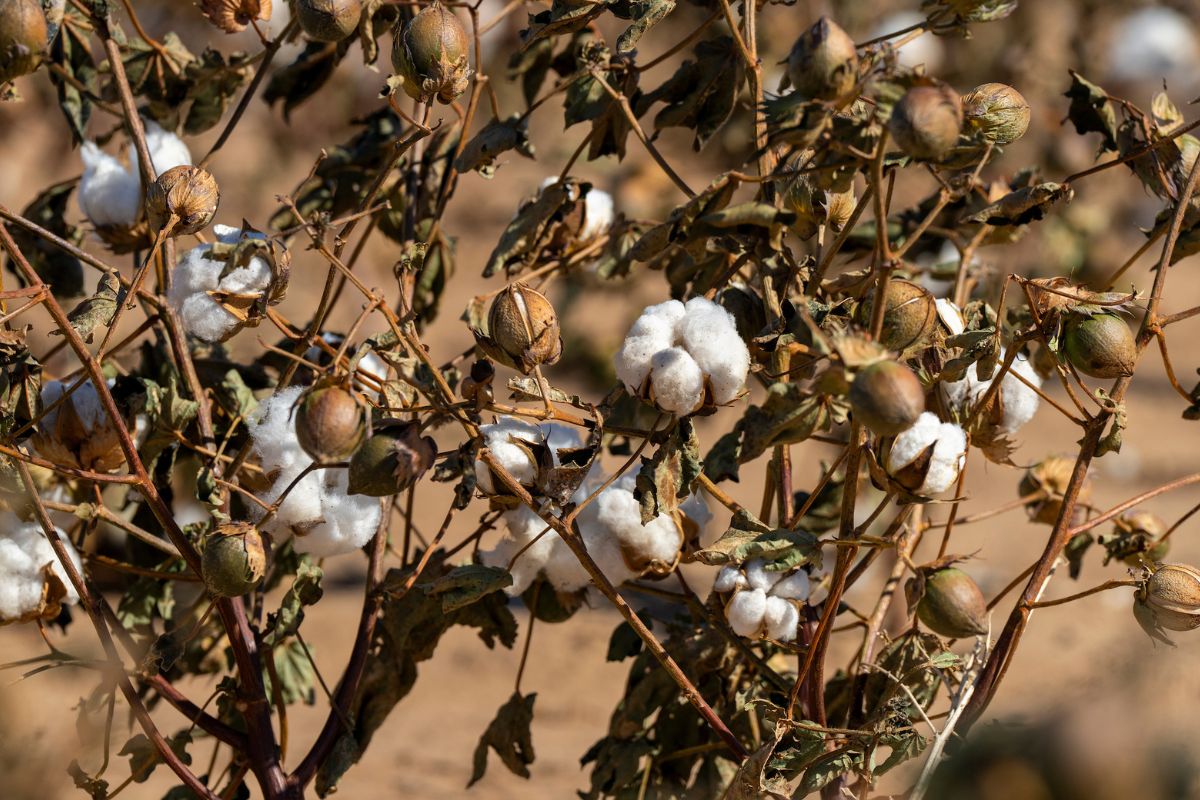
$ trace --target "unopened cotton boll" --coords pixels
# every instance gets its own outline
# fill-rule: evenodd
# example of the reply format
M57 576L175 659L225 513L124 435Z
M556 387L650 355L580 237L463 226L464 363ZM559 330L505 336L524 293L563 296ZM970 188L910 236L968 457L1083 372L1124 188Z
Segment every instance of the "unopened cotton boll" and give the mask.
M7 622L30 620L42 615L58 613L54 607L43 608L46 577L43 570L49 566L66 591L59 603L74 605L80 599L38 522L24 522L10 512L0 510L0 620ZM76 569L83 570L77 553L62 531L55 531L65 546Z
M775 596L768 596L765 601L763 620L766 626L766 635L772 639L785 642L795 639L800 619L799 610L793 603L781 597Z
M80 153L85 168L78 188L78 202L81 210L91 223L97 227L111 225L130 227L137 221L142 203L142 193L136 147L127 146L128 166L101 150L94 142L83 142ZM180 138L147 119L144 124L146 142L156 174L160 174L174 167L192 163L190 151Z
M762 626L767 605L767 595L762 589L752 589L737 592L726 607L726 616L732 630L738 635L748 637L757 636Z
M1040 398L1036 391L1020 379L1018 374L1031 384L1041 387L1041 380L1026 356L1018 355L1001 381L1000 398L1003 408L1003 417L997 432L1005 435L1014 433L1032 419L1038 408ZM958 381L941 384L941 392L948 406L965 417L990 389L994 379L979 380L977 363L970 366L963 378ZM999 360L1003 361L1005 354L1001 351Z
M211 297L207 292L218 291L239 294L254 294L264 291L272 281L271 268L265 259L253 257L246 266L235 269L221 278L226 263L208 257L212 250L212 245L200 245L187 251L180 259L174 271L168 299L179 315L184 329L190 334L205 341L214 342L225 340L239 329L240 321ZM222 244L236 244L244 234L240 229L215 224L213 232ZM248 234L258 238L266 238L259 234Z
M936 495L950 488L958 478L966 448L966 436L962 428L954 424L941 422L936 415L925 411L911 427L895 437L888 452L886 468L889 473L916 494L924 496ZM924 476L907 475L906 471L930 445L933 449Z

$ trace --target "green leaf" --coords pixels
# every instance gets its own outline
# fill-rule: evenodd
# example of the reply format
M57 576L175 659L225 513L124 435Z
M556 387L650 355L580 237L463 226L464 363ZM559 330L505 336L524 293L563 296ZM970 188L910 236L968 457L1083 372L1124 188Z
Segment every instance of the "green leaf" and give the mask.
M473 756L473 773L467 785L471 786L483 778L486 772L489 748L495 751L503 763L512 773L524 778L530 778L528 767L535 759L530 729L536 693L525 696L515 692L501 708L480 739Z
M269 646L275 646L294 634L299 629L304 617L304 607L316 604L323 595L322 579L324 574L321 568L315 565L308 556L303 556L291 585L282 598L279 610L268 616L267 625L268 632L263 641Z
M772 529L743 509L734 514L729 528L716 542L696 553L696 558L703 563L715 566L733 563L740 563L753 558L761 558L770 563L768 568L781 570L808 563L819 565L821 561L821 549L815 535L803 530Z
M513 584L512 575L505 569L477 564L468 564L456 568L431 583L423 584L423 588L426 593L440 598L443 611L448 613L469 605L494 592L500 591Z
M796 795L802 797L820 790L841 776L861 768L864 757L858 745L845 745L816 760L806 771Z
M769 387L766 402L761 406L751 406L739 425L743 431L741 462L745 463L754 459L775 445L804 442L818 431L829 430L834 423L844 421L846 414L845 400L814 392L796 383L776 382Z
M51 61L59 66L65 74L72 77L89 91L81 91L75 82L71 82L52 71L46 70L57 92L59 106L67 122L75 143L80 144L87 138L86 134L93 107L92 96L99 92L98 72L91 50L92 25L82 12L68 5L63 18L60 30L51 47Z
M738 482L738 475L741 451L741 441L742 435L740 429L736 429L721 436L711 449L704 459L703 468L704 474L716 483L728 479Z
M107 800L109 783L101 778L91 776L82 769L77 760L72 760L69 765L67 771L73 780L75 787L84 790L92 800Z
M503 120L494 118L468 142L455 162L455 168L461 173L476 170L486 178L492 178L496 168L495 161L503 153L513 150L530 159L535 159L535 151L528 129L528 119L518 114L514 114Z
M72 327L88 344L93 341L95 329L101 326L108 326L116 312L118 301L123 294L116 276L105 272L99 279L96 292L79 303L67 316ZM59 335L63 333L56 329L52 334Z
M662 101L668 106L656 115L654 125L657 130L669 127L684 127L694 130L694 149L699 150L724 124L731 116L743 81L744 63L731 37L722 36L701 42L694 47L694 58L684 62L670 79L657 89L646 94L639 109L648 108L652 103Z
M1088 81L1075 71L1070 69L1072 84L1064 96L1071 100L1067 116L1074 125L1077 132L1081 135L1096 131L1102 135L1101 150L1117 150L1116 134L1117 130L1116 115L1107 93L1104 89Z
M283 101L284 120L288 119L292 110L318 92L330 79L354 40L349 37L336 44L309 41L291 64L275 72L268 82L262 97L270 105Z
M553 0L550 10L529 15L529 27L521 32L523 48L530 48L542 40L577 32L583 29L604 12L606 5L601 2L586 2L581 4L570 0Z
M617 39L616 50L619 54L625 55L634 51L639 41L647 31L670 15L676 6L675 0L622 0L609 6L613 14L620 18L634 21Z
M668 438L656 451L652 457L643 457L641 469L636 477L634 495L640 504L642 524L647 524L661 514L672 514L679 505L681 499L691 493L693 484L702 472L698 449L698 441L692 421L688 417L680 420Z
M644 642L631 625L626 621L622 621L614 630L610 638L605 660L612 662L621 661L635 656L642 651Z
M1017 226L1026 224L1043 218L1052 205L1065 198L1069 202L1074 193L1069 185L1050 182L1047 182L1019 189L1006 195L977 213L965 217L963 221L981 223L996 226Z
M281 646L274 647L271 651L275 673L278 677L280 693L284 703L289 705L302 701L309 705L313 704L315 700L316 672L312 662L301 643L294 639ZM268 697L274 696L271 673L264 669L263 677Z

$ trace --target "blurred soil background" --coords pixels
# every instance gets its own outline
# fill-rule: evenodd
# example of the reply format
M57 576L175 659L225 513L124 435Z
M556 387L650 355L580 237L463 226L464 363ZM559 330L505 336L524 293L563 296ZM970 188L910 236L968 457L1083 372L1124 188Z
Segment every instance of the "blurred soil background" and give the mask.
M1200 763L1199 676L1200 635L1179 634L1176 650L1152 645L1133 620L1130 590L1117 590L1036 613L989 716L994 720L1055 721L1062 765L1085 782L1080 794L1049 793L1017 760L1000 771L990 798L1200 796L1190 781ZM562 625L537 624L522 690L536 693L532 781L514 777L494 760L484 781L466 790L474 744L512 689L529 618L517 604L521 633L516 649L491 652L467 629L452 628L359 764L340 784L345 798L568 798L588 783L578 759L604 732L622 689L627 665L605 661L609 635L620 619L604 606L580 613ZM1064 126L1069 67L1145 108L1164 82L1188 122L1197 114L1188 104L1200 91L1200 37L1193 26L1198 4L1041 0L1026 2L1006 21L977 26L971 40L921 38L909 56L963 92L980 83L999 80L1017 86L1034 108L1030 133L983 172L997 178L1038 162L1052 181L1090 165L1096 142ZM279 110L255 98L241 126L210 166L223 190L218 222L235 225L245 218L260 228L310 169L319 149L352 137L351 119L375 110L388 68L386 55L370 68L353 51L317 98L292 110L289 125ZM491 182L474 173L462 177L444 227L458 242L457 273L446 291L441 313L424 336L439 364L470 346L470 335L457 317L471 296L500 286L479 273L505 223L545 176L555 175L586 133L585 125L562 132L560 102L551 100L532 116L536 163L508 153ZM79 797L65 771L72 758L94 771L104 754L95 730L77 729L74 706L98 680L95 672L58 669L31 675L12 667L0 674L0 797L9 800ZM1123 167L1079 183L1076 196L1014 247L983 249L979 256L995 276L1107 275L1138 247L1160 206ZM1152 349L1137 370L1124 449L1096 462L1092 503L1102 509L1200 467L1197 424L1180 419L1185 403L1172 390ZM606 285L588 278L549 285L564 317L567 353L547 374L554 383L599 398L612 383L608 359L641 306L667 298L664 276L642 270ZM20 210L46 185L78 176L81 167L47 79L40 75L17 81L24 102L0 104L0 203ZM822 13L832 14L858 42L910 24L919 2L800 2L763 11L761 49L772 89L794 37ZM969 568L990 598L1040 555L1048 532L1018 509L957 529L950 551L976 555ZM327 564L327 596L307 617L303 631L327 683L335 683L350 649L360 607L364 558L346 556ZM618 210L631 217L660 218L683 199L630 136L627 159L578 163L573 173L614 194ZM668 129L658 139L664 153L694 187L743 161L750 147L750 117L743 107L703 152L693 152L687 131ZM157 38L173 30L194 53L209 44L226 52L258 47L252 32L228 37L208 26L191 2L136 2L143 26ZM989 510L1016 498L1021 471L974 459L968 470L963 516ZM525 21L519 12L485 38L485 63L506 114L523 109L518 89L501 79ZM306 322L325 274L325 262L296 242L290 294L279 310L292 321ZM1051 453L1072 451L1077 437L1044 402L1014 459L1028 465ZM397 246L376 235L356 268L364 282L394 295ZM641 61L664 51L703 20L705 10L685 4L640 42ZM313 706L290 710L288 763L298 762L327 713L321 693ZM1200 363L1199 318L1171 329L1172 358L1185 389ZM1077 582L1060 569L1045 598L1064 596L1126 573L1092 551ZM1200 303L1195 257L1174 267L1162 311L1168 314ZM796 488L811 488L834 451L830 445L810 443L793 448ZM0 661L10 662L45 652L36 628L0 629ZM447 486L425 482L418 493L416 528L435 532L449 498ZM1154 498L1143 506L1171 523L1200 500L1193 487ZM66 638L52 632L52 640L75 655L98 654L94 631L78 612ZM1190 521L1173 536L1170 561L1200 562L1200 522ZM751 465L730 492L755 509L762 495L761 465ZM162 767L148 780L122 792L130 800L157 799L174 783ZM725 408L699 427L704 450L733 423L739 411ZM904 176L896 187L894 211L925 195L932 184ZM243 333L230 344L234 353L249 354L277 337L265 327ZM1157 246L1134 268L1120 288L1147 288ZM331 321L331 330L352 323L361 305L347 294ZM1177 767L1188 790L1157 794L1153 782ZM884 579L883 567L847 599L858 608ZM642 77L643 88L663 82L682 58L676 57ZM116 130L117 120L97 111L90 127L97 138ZM207 151L221 126L188 142L196 158ZM463 535L485 506L478 501L457 518ZM831 666L849 661L857 630L842 641ZM128 719L118 712L113 754L127 738ZM156 713L168 733L182 725L171 710ZM183 687L202 701L213 687L197 681ZM934 557L938 536L931 535L916 560ZM485 0L480 18L488 21L504 4ZM709 537L720 533L728 515L718 507ZM287 6L278 0L272 31L280 31ZM992 617L998 632L1011 605L1006 600ZM41 336L53 327L45 318L28 316ZM456 443L448 427L438 434L444 448ZM288 46L276 59L286 65L297 49ZM928 518L944 519L947 511L934 504ZM195 748L197 762L207 758L208 744ZM870 510L878 499L868 491L862 506Z

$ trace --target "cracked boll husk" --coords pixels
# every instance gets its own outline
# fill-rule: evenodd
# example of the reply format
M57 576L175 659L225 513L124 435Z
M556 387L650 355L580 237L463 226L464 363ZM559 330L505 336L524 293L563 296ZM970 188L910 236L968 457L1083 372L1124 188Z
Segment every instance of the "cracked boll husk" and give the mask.
M704 298L694 298L685 305L677 301L670 301L647 308L632 326L615 358L616 373L631 394L640 393L648 377L657 405L665 411L679 415L694 412L703 401L705 382L711 387L715 404L724 404L734 400L744 387L750 364L749 351L739 335L732 315L718 304Z
M365 546L375 534L381 518L380 504L377 498L348 494L348 471L343 469L313 471L305 476L288 495L277 513L264 528L265 532L280 535L294 534L294 548L299 552L322 557L352 552ZM264 470L274 476L273 486L258 496L265 503L273 503L313 460L300 446L292 417L292 410L303 387L288 387L261 402L247 421L255 452ZM264 510L256 504L248 504L248 513L254 522L264 517Z
M15 621L36 613L42 601L44 579L43 568L49 565L67 590L62 602L73 606L80 599L38 522L24 522L10 512L0 510L0 621ZM64 544L76 569L82 571L81 560L62 530L55 531Z
M499 417L495 423L481 426L480 430L485 446L496 460L521 486L532 487L536 481L538 469L529 451L513 440L534 444L544 442L550 450L556 466L560 465L558 450L580 447L582 440L575 428L557 423L545 423L537 425L515 417ZM482 460L477 460L474 465L476 477L481 490L488 494L495 494L505 487L495 479L489 467Z
M1042 380L1025 354L1018 354L1001 382L1000 396L1003 407L1003 418L997 432L1006 435L1015 433L1035 416L1041 399L1038 393L1015 376L1019 375L1035 386L1040 387ZM990 388L994 379L980 380L978 376L978 362L968 368L963 378L958 381L940 384L940 391L948 407L956 411L964 418L970 413L973 406L980 401ZM1005 351L1001 350L996 368L997 373L1005 357Z
M250 294L265 291L272 278L270 267L266 260L255 256L246 266L235 269L222 279L221 274L226 264L208 257L212 250L212 245L198 245L182 255L174 271L168 299L179 315L186 333L208 342L222 341L238 331L240 324L239 320L208 295L209 291ZM214 225L213 231L219 241L225 244L235 244L242 236L242 230L224 225ZM266 238L261 234L251 233L252 238Z
M85 141L80 149L84 170L80 180L77 199L80 209L94 226L116 225L131 226L137 221L142 203L142 196L136 148L128 144L126 150L128 165L124 165L116 158L100 150L94 142ZM144 120L146 143L156 175L178 166L192 164L192 157L185 143L175 134L163 129L153 121Z
M73 392L68 400L46 412L40 421L32 439L34 447L43 457L58 463L103 472L115 470L125 463L117 428L107 415L97 390L89 379ZM50 380L43 384L40 394L42 409L48 409L61 398L73 382ZM65 416L61 415L69 402L72 411Z
M966 435L961 427L951 423L942 423L933 412L923 412L914 425L896 437L888 453L886 468L888 472L894 475L913 463L926 448L933 445L933 451L923 483L915 490L915 494L925 496L936 495L950 488L958 478L966 448Z

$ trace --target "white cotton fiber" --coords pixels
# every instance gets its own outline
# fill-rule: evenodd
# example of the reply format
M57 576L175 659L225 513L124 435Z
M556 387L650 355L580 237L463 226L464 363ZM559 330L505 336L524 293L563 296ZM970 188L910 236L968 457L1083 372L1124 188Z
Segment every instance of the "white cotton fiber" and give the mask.
M942 423L932 412L923 412L915 424L896 437L889 452L886 467L889 473L895 474L914 461L929 445L934 445L932 455L925 480L915 493L919 495L930 496L941 493L952 486L957 479L966 447L966 437L962 428L951 423Z
M810 595L810 579L808 573L801 569L778 580L770 590L770 594L775 597L805 601Z
M323 469L308 473L288 494L278 511L265 527L269 533L295 534L294 545L297 551L323 557L353 552L365 546L375 534L381 518L380 502L376 498L348 494L348 472L343 469ZM258 497L265 503L272 505L312 461L300 446L296 436L292 409L303 390L299 387L287 387L261 402L247 421L255 452L264 470L274 475L272 486ZM248 510L254 520L262 519L265 511L255 503Z
M585 196L584 223L579 239L586 241L605 233L612 224L614 217L614 205L612 196L608 193L593 187Z
M517 442L534 444L545 443L550 450L555 466L560 464L558 450L579 447L583 441L575 428L557 423L545 423L540 426L515 417L499 417L495 423L479 427L485 446L495 459L519 484L532 488L537 478L538 468L529 449ZM475 471L480 490L488 494L495 494L502 488L494 478L489 467L481 460L476 460Z
M69 400L82 426L85 433L98 433L109 426L109 421L98 392L93 383L89 380L78 387L71 395ZM50 380L43 383L40 395L43 407L48 408L63 396L70 384L55 380ZM45 414L40 425L46 430L53 430L63 405L59 405Z
M184 252L173 273L169 301L176 310L186 331L190 334L205 341L216 342L226 338L238 329L240 321L207 294L210 290L242 294L256 294L267 288L271 279L270 265L263 259L254 256L245 267L237 268L221 279L221 273L226 265L222 262L208 257L212 250L211 245L200 245ZM219 241L225 244L235 244L243 234L239 229L217 224L213 229ZM250 234L259 238L262 234Z
M1037 374L1026 356L1019 354L1002 380L1000 392L1003 409L1003 417L998 432L1006 435L1014 433L1032 419L1038 408L1040 398L1036 391L1018 378L1018 374L1035 386L1041 386L1041 378ZM956 411L964 418L971 413L973 406L980 401L992 385L992 379L980 380L978 374L978 362L968 368L963 378L958 381L940 384L942 395L948 407ZM1002 350L999 356L1001 364L1006 354ZM996 367L997 373L1000 367L999 362Z
M795 639L800 618L798 608L791 602L783 598L775 596L766 597L763 619L767 629L766 634L769 638L779 641L790 641Z
M663 410L678 416L690 414L700 406L703 399L704 383L704 375L694 359L683 348L673 347L656 353L651 360L651 386L656 405Z
M748 582L744 574L735 566L727 565L721 568L713 584L713 591L724 593L747 587Z
M753 559L743 564L743 570L750 588L769 592L781 577L781 572L766 571L763 559Z
M173 133L165 130L152 120L144 120L145 137L147 146L156 175L160 175L168 170L178 166L189 165L193 162L191 154L185 143ZM138 170L138 158L136 148L131 145L129 149L131 166L131 170L136 174Z
M681 333L683 345L710 380L714 394L714 402L724 404L732 401L744 386L750 363L749 351L737 331L735 320L726 309L702 296L688 301Z
M80 599L38 523L21 521L18 517L6 511L0 511L0 621L15 621L26 615L35 613L41 604L44 579L43 568L49 565L66 588L64 603L73 605ZM75 568L82 571L81 563L75 549L61 531L56 531L61 541L65 544Z
M744 387L750 364L749 351L737 332L733 318L724 308L700 296L685 304L673 300L647 307L633 324L614 360L616 374L630 393L641 394L648 376L656 404L663 410L681 416L695 412L704 398L704 385L711 385L714 403L725 404L735 399Z
M78 191L78 202L81 210L91 223L96 226L116 225L131 226L136 221L141 203L141 193L140 180L136 172L132 172L115 158L104 152L93 142L85 141L80 149L84 168Z
M731 628L738 635L748 637L757 636L763 623L767 604L767 595L760 589L752 589L737 592L730 601L725 610Z
M507 532L491 551L481 551L480 555L483 565L509 569L509 563L517 553L532 542L511 567L513 582L505 591L511 596L520 595L533 582L548 560L556 545L562 543L556 533L531 509L524 505L506 512L503 516Z

